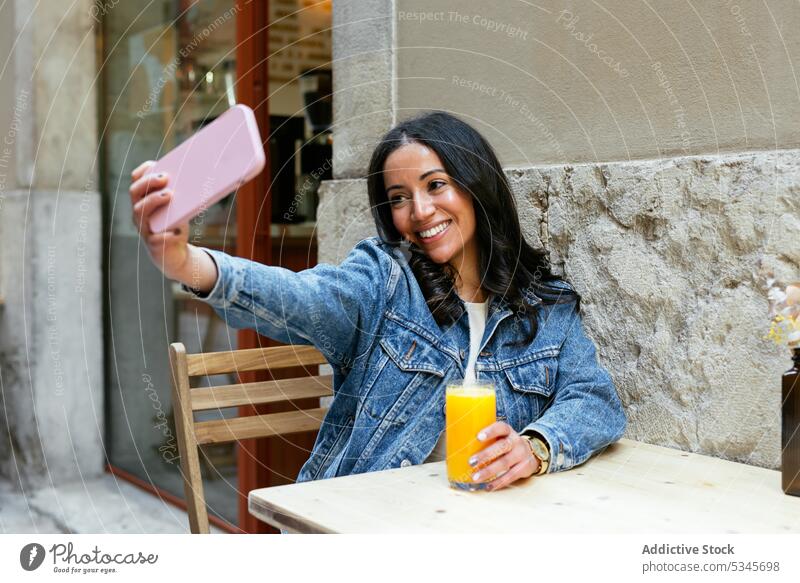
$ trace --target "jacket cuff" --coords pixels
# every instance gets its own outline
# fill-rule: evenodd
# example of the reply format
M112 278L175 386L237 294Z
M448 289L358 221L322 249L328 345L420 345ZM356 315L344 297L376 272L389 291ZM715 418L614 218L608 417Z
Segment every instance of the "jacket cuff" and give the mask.
M548 469L545 473L551 473L569 469L573 464L571 463L569 446L563 433L545 423L537 421L525 427L520 433L521 435L536 436L543 440L548 446L550 453L550 461Z
M233 279L235 272L230 256L223 252L202 248L202 251L209 255L216 265L217 275L217 279L214 286L209 292L205 293L189 287L185 284L181 284L182 289L215 308L226 308L234 301L237 293L237 286L233 285Z

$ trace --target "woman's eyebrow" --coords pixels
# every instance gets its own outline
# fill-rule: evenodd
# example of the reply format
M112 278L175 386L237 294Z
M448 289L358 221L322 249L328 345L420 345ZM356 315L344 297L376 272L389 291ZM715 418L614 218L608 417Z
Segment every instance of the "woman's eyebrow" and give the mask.
M436 168L427 171L421 175L420 174L419 180L423 180L432 174L441 172L442 173L446 172L443 168ZM396 184L388 187L384 190L387 194L394 189L402 189L404 186Z
M444 173L445 171L444 169L440 168L435 168L437 169L432 169L420 175L419 180L423 180L432 174L440 172Z

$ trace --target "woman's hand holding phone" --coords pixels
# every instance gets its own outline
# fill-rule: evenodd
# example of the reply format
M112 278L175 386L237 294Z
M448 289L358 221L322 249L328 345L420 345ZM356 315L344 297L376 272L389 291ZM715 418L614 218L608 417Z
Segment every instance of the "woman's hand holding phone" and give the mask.
M146 161L133 171L131 185L129 189L133 211L133 222L146 245L152 261L164 274L167 278L178 281L193 289L205 292L212 290L217 278L217 271L215 263L207 253L188 243L189 235L189 223L181 224L172 230L161 233L152 233L149 227L150 217L156 210L169 203L173 193L168 189L169 176L162 174L149 174L148 170L155 165L155 161Z

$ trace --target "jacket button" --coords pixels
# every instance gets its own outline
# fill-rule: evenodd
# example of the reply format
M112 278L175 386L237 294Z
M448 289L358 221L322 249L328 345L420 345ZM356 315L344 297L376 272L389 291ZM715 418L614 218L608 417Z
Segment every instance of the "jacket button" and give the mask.
M465 358L465 353L464 349L460 349L459 353L462 360Z
M403 459L401 462L400 467L408 467L412 465L412 463L407 459Z

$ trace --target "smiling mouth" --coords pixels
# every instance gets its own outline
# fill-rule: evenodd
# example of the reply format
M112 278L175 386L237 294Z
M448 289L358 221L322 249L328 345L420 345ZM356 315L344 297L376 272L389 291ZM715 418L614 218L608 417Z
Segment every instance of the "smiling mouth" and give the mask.
M452 220L448 220L445 222L441 223L435 227L421 232L417 232L417 234L422 240L424 242L430 241L438 238L443 232L447 230L452 222Z

